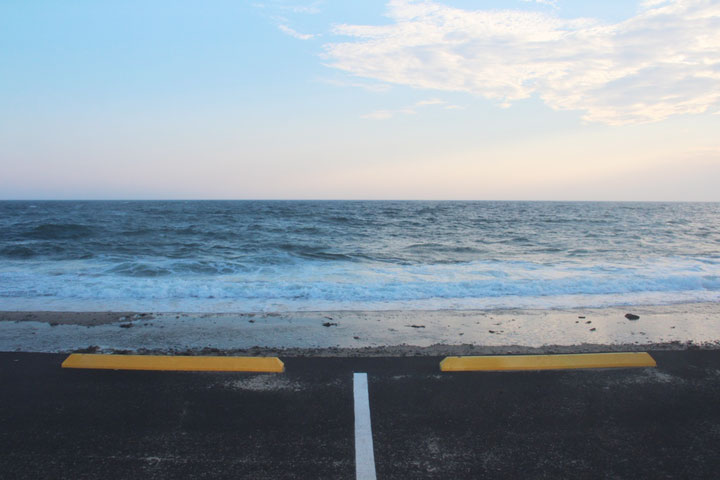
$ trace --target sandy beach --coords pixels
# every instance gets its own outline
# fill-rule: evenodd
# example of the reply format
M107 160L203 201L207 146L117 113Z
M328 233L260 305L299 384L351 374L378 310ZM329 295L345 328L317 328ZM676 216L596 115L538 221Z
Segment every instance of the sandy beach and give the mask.
M155 352L233 354L266 354L338 356L388 356L503 353L556 352L583 352L648 349L720 348L720 303L696 303L675 305L586 309L465 311L457 310L420 311L356 311L245 313L74 312L0 312L0 351L56 352L87 351L110 352ZM626 319L628 313L639 316L637 320Z

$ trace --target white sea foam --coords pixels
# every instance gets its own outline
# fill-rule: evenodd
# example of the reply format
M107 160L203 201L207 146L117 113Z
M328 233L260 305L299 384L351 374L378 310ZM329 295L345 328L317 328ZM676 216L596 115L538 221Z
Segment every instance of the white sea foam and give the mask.
M0 270L0 294L4 309L24 310L43 309L98 310L237 311L345 309L434 309L594 307L599 306L714 301L720 298L720 263L687 259L660 259L639 264L580 265L571 263L546 265L524 262L475 262L447 265L400 265L307 263L293 266L260 268L253 273L217 275L171 275L144 277L103 274L104 265L42 265L35 269L6 267Z

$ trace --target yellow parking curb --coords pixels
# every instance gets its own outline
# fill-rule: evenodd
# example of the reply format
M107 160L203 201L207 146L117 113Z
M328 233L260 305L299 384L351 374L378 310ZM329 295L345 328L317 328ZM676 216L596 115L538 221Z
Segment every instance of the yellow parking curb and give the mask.
M656 367L656 361L646 352L626 353L569 354L547 355L523 355L447 357L440 362L441 371L515 371L609 368Z
M284 363L277 357L246 357L173 356L127 355L77 354L71 354L62 364L62 368L91 369L136 370L185 371L215 371L238 372L272 372L279 373L284 372Z

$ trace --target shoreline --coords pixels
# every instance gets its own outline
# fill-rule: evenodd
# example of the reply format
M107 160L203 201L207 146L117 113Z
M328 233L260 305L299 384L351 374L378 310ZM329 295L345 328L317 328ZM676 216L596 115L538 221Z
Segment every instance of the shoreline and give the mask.
M153 349L128 350L124 349L81 348L66 351L48 352L65 354L78 353L88 353L126 355L167 355L190 356L247 356L251 357L272 356L287 358L317 357L326 358L364 358L417 357L469 356L480 355L538 355L658 351L720 350L720 341L703 343L685 342L653 343L640 345L636 344L612 344L546 345L539 347L530 347L518 345L495 346L438 344L424 347L403 344L374 347L352 348L333 347L329 348L280 348L254 347L247 349L225 349L209 348L181 350Z
M253 313L204 313L0 311L0 351L65 352L77 351L232 355L353 356L465 355L503 353L568 353L649 349L670 350L695 348L720 349L720 303L693 303L671 305L543 310L448 310L340 311ZM624 318L627 312L640 316L636 321Z

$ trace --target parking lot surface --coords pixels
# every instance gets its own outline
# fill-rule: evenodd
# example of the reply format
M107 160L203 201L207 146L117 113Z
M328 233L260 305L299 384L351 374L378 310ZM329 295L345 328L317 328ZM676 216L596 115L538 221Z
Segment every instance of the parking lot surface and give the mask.
M658 368L612 369L532 372L440 372L438 357L371 358L284 358L285 373L165 372L60 369L66 354L0 353L0 477L10 479L156 478L357 479L354 373L366 373L375 470L378 479L581 478L716 478L720 463L720 350L651 351Z

